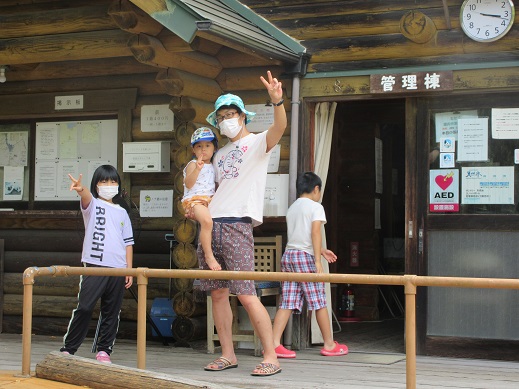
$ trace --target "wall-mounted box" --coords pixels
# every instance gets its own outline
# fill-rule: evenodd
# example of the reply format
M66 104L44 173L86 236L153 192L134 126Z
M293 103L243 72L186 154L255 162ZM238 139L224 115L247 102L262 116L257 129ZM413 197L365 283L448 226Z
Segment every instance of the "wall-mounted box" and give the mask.
M170 172L170 141L158 141L156 142L123 142L123 172L132 172L136 173L141 172Z

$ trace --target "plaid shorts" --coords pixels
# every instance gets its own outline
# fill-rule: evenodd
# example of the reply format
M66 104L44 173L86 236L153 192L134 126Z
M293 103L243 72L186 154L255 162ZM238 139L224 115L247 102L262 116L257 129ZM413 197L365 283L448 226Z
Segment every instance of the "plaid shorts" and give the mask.
M215 258L222 268L222 270L237 271L254 271L254 251L253 228L251 222L241 222L228 218L223 221L218 221L221 219L213 219L212 240L212 248ZM238 295L256 295L256 291L254 281L250 280L222 280L200 279L200 290L207 291L229 288L230 293ZM209 268L205 260L205 256L200 242L197 249L197 255L200 269L208 270Z
M326 307L326 303L325 286L323 282L302 282L282 281L282 300L280 304L280 309L284 309L295 310L294 313L301 313L304 300L306 300L309 310L317 310ZM314 256L306 252L299 250L288 249L283 255L281 263L282 272L303 273L316 273L317 270L315 264Z

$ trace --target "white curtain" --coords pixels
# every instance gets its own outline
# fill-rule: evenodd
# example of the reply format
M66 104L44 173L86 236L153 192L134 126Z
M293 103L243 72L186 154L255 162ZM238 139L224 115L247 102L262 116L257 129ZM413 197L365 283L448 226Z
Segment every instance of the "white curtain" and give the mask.
M314 172L322 179L321 200L325 190L329 166L334 119L337 103L335 102L323 102L316 104L315 110L315 135ZM312 315L311 328L311 344L323 343L323 339L314 314ZM330 319L330 324L332 327L332 313L331 294L330 283L325 283L328 310ZM321 258L324 273L329 273L329 267L327 261ZM323 247L326 248L326 237L324 225L321 230Z

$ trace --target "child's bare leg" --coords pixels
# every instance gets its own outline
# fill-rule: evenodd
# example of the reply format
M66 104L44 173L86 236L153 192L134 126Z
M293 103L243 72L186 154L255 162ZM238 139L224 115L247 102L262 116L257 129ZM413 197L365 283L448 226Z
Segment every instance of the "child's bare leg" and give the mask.
M211 270L221 270L221 267L216 260L213 253L211 245L212 236L212 232L213 222L209 211L207 207L203 205L195 205L193 208L196 220L200 223L201 227L200 234L200 242L204 251L205 259L207 264Z
M285 329L289 319L292 313L292 310L286 309L281 309L281 308L277 310L274 321L273 328L274 346L277 348L281 343L281 337Z
M327 307L325 307L315 311L316 319L317 322L322 334L324 343L324 349L331 350L335 348L335 344L333 338L330 325L330 321L328 313Z

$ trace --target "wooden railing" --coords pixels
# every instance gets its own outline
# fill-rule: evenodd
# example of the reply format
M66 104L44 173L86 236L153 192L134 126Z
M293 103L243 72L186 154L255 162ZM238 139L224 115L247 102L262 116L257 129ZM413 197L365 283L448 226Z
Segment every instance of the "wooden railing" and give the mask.
M343 283L373 285L404 285L405 299L405 313L406 389L416 389L416 291L418 286L500 289L519 289L519 279L464 278L460 277L442 277L407 275L324 274L306 273L252 272L193 270L137 268L133 269L121 269L90 267L53 266L44 268L32 267L25 270L23 277L24 291L23 306L22 351L22 376L30 376L31 351L32 309L33 288L36 276L67 276L76 275L133 276L137 278L138 290L137 329L137 367L144 370L146 366L146 310L147 288L149 278L188 278L234 280L289 281Z

